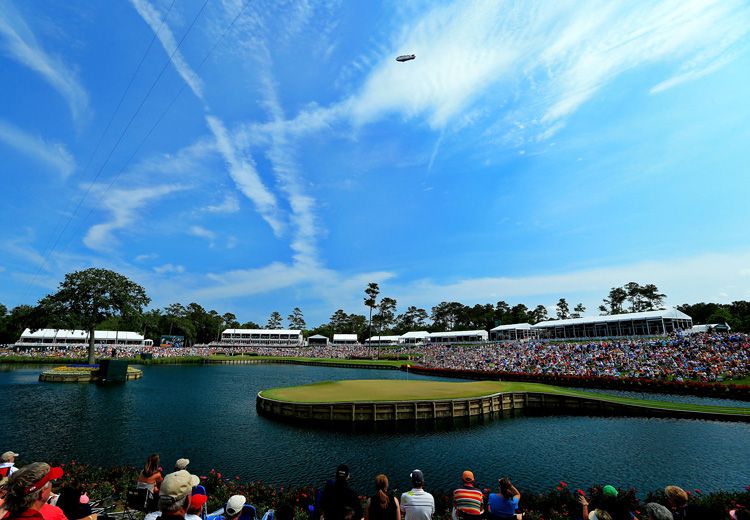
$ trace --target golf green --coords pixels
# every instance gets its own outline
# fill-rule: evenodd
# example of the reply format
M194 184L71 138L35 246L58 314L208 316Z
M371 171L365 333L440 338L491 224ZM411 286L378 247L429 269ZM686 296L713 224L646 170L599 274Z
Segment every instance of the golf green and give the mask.
M479 398L499 393L526 393L530 392L550 395L565 396L649 409L670 410L677 412L692 412L744 417L750 416L750 408L701 405L697 404L639 399L570 389L538 383L487 381L463 382L391 380L341 380L323 382L306 385L268 389L262 391L258 394L260 398L283 402L303 404L363 403L432 401Z

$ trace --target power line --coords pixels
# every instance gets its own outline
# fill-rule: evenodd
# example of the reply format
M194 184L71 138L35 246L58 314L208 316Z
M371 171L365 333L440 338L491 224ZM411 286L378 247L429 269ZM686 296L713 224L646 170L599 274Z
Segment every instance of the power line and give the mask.
M85 174L89 169L103 142L104 138L109 130L136 78L159 33L165 24L172 9L177 0L173 0L164 16L158 30L155 31L148 45L142 55L125 89L122 94L116 107L111 115L107 124L101 134L82 172ZM43 250L42 261L34 276L31 281L27 286L27 295L31 285L35 282L40 273L43 266L47 264L48 258L72 218L74 218L83 201L89 193L90 189L82 195L65 225L58 235L58 229L62 221L62 217L58 218L53 235L58 237L50 248L51 238ZM89 187L95 182L101 173L101 168L91 181Z
M203 4L186 31L167 60L157 76L150 86L146 94L142 99L136 110L131 117L108 154L104 162L100 167L89 184L83 195L79 200L70 216L68 218L63 228L56 237L52 246L44 256L35 276L29 284L29 288L36 280L42 268L47 262L49 258L56 248L65 232L85 200L91 192L95 182L99 177L106 166L128 130L139 113L158 82L171 62L173 57L178 50L193 27L198 18L205 8L209 0L205 0ZM148 51L161 30L166 21L166 15L159 28L154 34L147 50ZM121 98L117 108L118 111L123 100L135 77L134 73L125 92ZM137 72L146 57L146 53L144 53L136 71ZM107 130L114 119L114 113L107 126ZM99 145L103 139L104 133L97 144L97 151ZM174 0L170 6L170 11L176 1ZM88 164L93 160L93 154L92 156Z

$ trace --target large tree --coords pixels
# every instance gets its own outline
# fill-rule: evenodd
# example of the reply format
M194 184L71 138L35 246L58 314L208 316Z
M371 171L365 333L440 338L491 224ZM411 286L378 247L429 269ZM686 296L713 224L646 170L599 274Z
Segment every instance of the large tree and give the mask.
M277 311L273 311L270 316L268 320L266 328L269 329L281 329L282 322L282 318L281 314Z
M569 306L565 298L560 298L556 306L556 312L557 318L561 320L570 318Z
M295 307L292 312L287 319L289 324L289 328L293 330L304 330L306 327L306 323L304 319L302 311L299 307Z
M376 307L377 303L377 297L380 291L378 284L373 282L370 282L365 290L367 297L364 298L364 303L369 309L369 317L368 334L371 339L372 336L372 310Z
M581 318L583 314L586 310L586 307L582 304L584 303L578 303L575 307L573 313L569 316L572 318Z
M378 311L373 321L375 322L376 326L375 328L378 335L382 335L386 331L392 327L395 320L395 315L397 307L397 302L395 299L388 297L383 297L377 307Z
M622 287L613 287L610 291L607 298L603 299L603 304L598 308L603 315L615 315L625 313L623 306L628 296L627 292Z
M85 270L68 273L60 284L57 292L39 301L38 308L48 319L48 325L71 328L82 328L88 331L89 337L88 363L93 364L95 360L95 327L104 320L113 316L128 317L140 315L144 306L151 302L144 288L121 274L105 269L90 268Z

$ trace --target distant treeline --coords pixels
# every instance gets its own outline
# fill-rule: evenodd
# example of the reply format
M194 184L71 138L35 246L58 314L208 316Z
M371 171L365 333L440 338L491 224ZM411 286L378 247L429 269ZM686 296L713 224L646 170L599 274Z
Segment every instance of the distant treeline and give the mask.
M566 298L560 298L555 307L555 314L550 316L546 307L541 304L531 308L522 303L511 305L502 300L495 303L468 305L453 301L444 301L432 307L429 314L425 309L410 305L403 313L397 313L397 300L386 296L377 300L378 292L374 297L366 298L365 306L372 309L371 324L365 314L347 313L342 309L335 310L328 322L308 329L301 308L295 307L287 318L287 326L292 329L303 329L306 336L321 334L330 338L337 333L357 334L361 341L372 335L398 335L415 330L438 332L453 330L488 330L500 324L523 323L536 323L552 319L580 318L587 310L580 302L571 311ZM208 310L194 302L187 305L174 303L163 308L120 316L113 316L98 322L97 330L126 330L140 332L157 344L162 335L184 335L186 345L205 344L220 338L221 331L228 328L282 328L283 320L280 312L274 311L264 325L251 321L241 323L233 313L220 314L214 310ZM656 285L631 282L621 287L612 288L599 307L600 314L607 315L661 309L666 296L660 293ZM750 301L737 301L730 304L702 303L679 305L678 309L692 317L695 324L728 323L735 332L750 332ZM52 320L45 319L43 306L20 305L10 310L0 303L0 344L11 344L18 340L23 330L28 327L53 327Z

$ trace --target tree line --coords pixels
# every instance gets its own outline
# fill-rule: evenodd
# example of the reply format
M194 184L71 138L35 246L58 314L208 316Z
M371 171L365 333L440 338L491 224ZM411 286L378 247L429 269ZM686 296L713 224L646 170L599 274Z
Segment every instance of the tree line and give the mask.
M150 300L141 286L112 271L94 268L67 274L56 293L43 297L36 306L20 305L10 310L0 303L0 344L13 344L25 328L62 328L92 330L124 330L137 331L157 343L162 335L184 336L186 345L203 344L219 339L222 330L234 328L257 329L261 328L280 329L284 326L283 315L277 311L272 312L264 326L252 321L241 323L233 313L220 313L213 309L209 310L194 302L188 304L174 303L163 308L143 311ZM396 298L380 295L379 285L371 281L365 289L364 305L368 310L368 315L336 310L325 323L309 329L300 307L294 307L285 320L288 329L303 330L306 336L320 334L329 337L339 333L355 334L361 339L379 335L397 335L416 330L439 332L454 330L489 330L498 325L517 323L538 323L543 321L581 317L587 310L581 302L572 308L565 298L560 298L554 308L554 315L550 315L546 306L539 304L532 308L520 303L512 305L502 300L492 303L469 305L454 301L442 301L429 310L410 305L399 314ZM601 314L609 315L660 309L666 296L653 284L630 282L620 287L613 287L598 308ZM731 304L701 303L679 305L678 309L691 316L695 323L727 323L736 331L750 331L750 301L736 301Z

